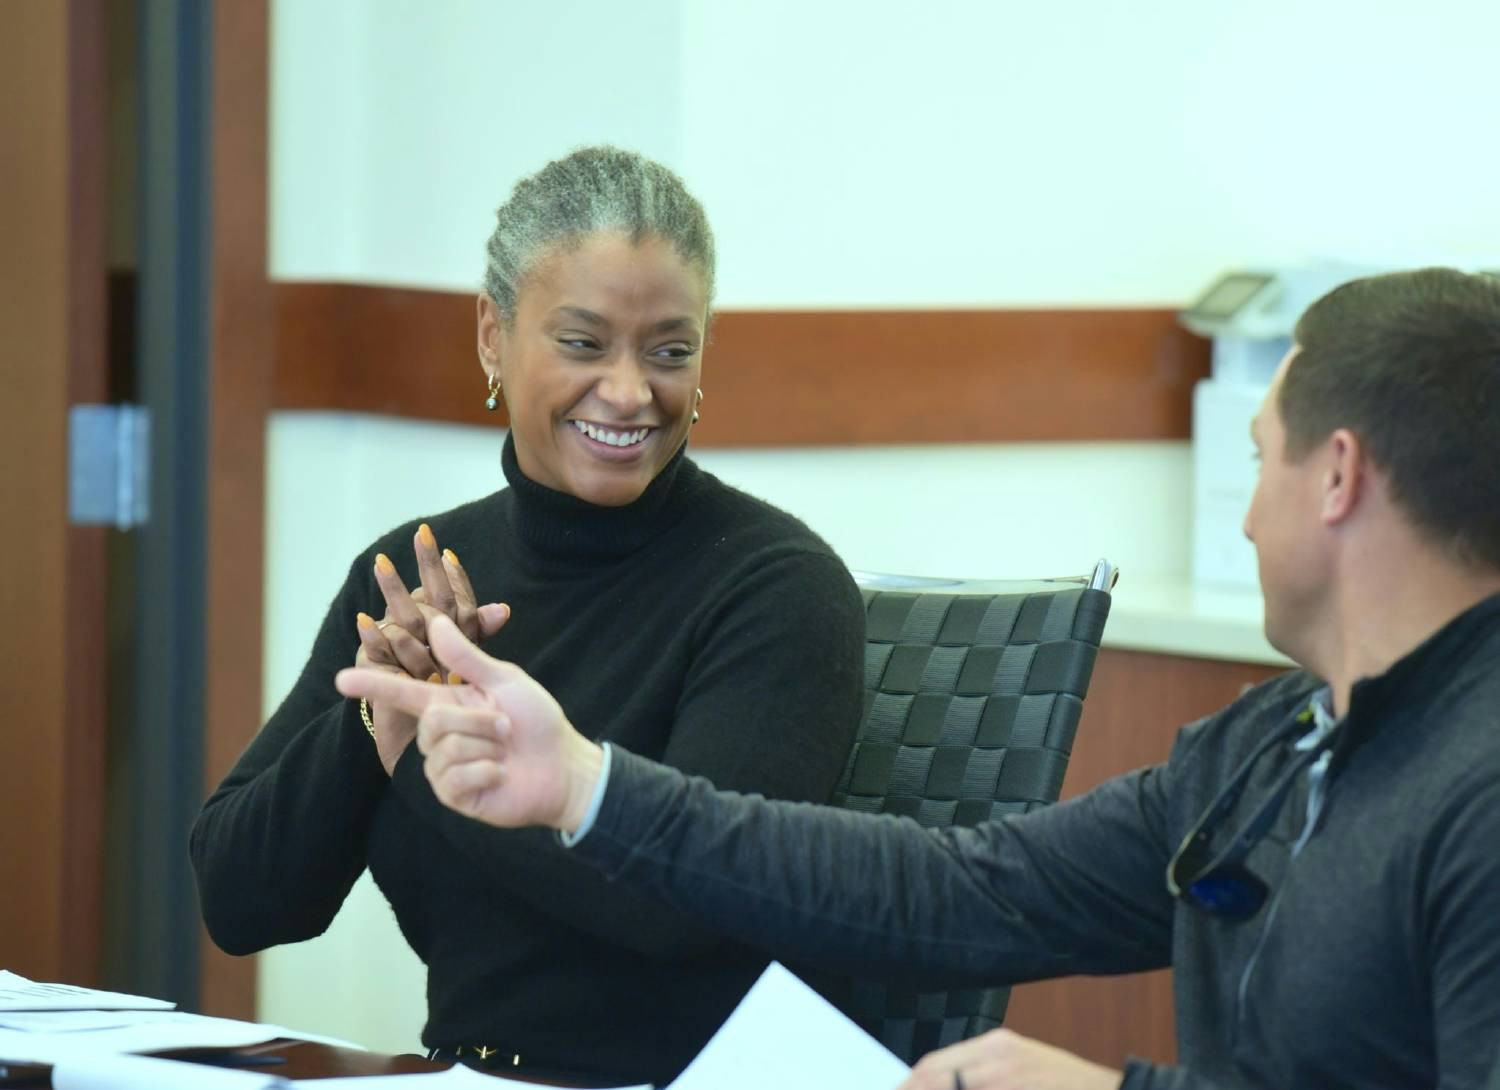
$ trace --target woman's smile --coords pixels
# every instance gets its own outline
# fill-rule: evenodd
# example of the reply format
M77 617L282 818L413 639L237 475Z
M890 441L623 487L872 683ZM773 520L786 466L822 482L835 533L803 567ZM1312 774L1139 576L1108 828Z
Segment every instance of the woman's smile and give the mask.
M657 429L650 426L616 427L575 419L568 422L582 447L590 456L614 462L629 461L642 457Z

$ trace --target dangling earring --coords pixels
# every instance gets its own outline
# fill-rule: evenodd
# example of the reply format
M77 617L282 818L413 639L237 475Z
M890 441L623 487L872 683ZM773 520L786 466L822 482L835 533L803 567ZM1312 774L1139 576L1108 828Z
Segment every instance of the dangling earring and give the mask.
M484 403L487 410L492 412L497 410L499 402L497 395L501 385L501 381L498 373L491 373L488 379L488 396Z
M697 407L701 405L703 398L703 391L699 387L696 391L696 401L694 410L691 417L691 423L696 424L700 418L700 414Z

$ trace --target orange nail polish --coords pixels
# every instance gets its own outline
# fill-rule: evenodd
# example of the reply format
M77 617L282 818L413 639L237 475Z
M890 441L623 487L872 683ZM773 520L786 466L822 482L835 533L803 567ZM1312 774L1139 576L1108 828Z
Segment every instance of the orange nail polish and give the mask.
M385 554L381 553L376 556L375 565L376 570L382 574L389 575L394 573L395 569L393 564Z
M434 672L427 678L427 682L429 683L442 684L442 678L439 673Z
M376 627L376 623L372 617L366 613L362 612L357 612L357 623L358 627L366 629L372 629Z
M450 564L455 567L460 567L459 561L455 553L450 549L444 549L442 554L444 559Z
M436 549L436 539L427 523L422 523L419 527L417 535L422 544L429 549Z
M463 685L464 682L461 676L456 673L450 673L447 680L447 684L454 686Z

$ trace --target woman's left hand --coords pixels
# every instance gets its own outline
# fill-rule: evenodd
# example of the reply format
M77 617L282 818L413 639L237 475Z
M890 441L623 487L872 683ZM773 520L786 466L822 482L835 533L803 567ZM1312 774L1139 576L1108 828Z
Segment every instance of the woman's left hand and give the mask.
M362 631L362 649L369 664L398 666L417 680L425 680L437 670L427 646L427 627L434 616L446 615L456 623L467 639L476 643L494 635L509 621L510 608L502 602L477 605L472 585L456 554L450 549L439 551L435 537L424 522L414 536L414 550L421 578L421 586L410 593L391 561L383 554L377 555L373 573L387 605L386 615L376 623L373 637L365 627Z
M921 1058L899 1090L1088 1090L1117 1090L1123 1079L1122 1073L1090 1062L1074 1054L1001 1028L933 1052Z
M421 605L451 618L468 640L478 642L495 634L509 618L509 608L500 602L478 606L472 584L457 555L452 549L439 550L435 537L427 523L422 523L414 535L413 545L420 575ZM425 633L428 610L419 608L420 617L414 617L407 603L402 601L407 589L392 568L387 578L377 577L389 606L394 610L401 607L403 625L416 638L426 643Z

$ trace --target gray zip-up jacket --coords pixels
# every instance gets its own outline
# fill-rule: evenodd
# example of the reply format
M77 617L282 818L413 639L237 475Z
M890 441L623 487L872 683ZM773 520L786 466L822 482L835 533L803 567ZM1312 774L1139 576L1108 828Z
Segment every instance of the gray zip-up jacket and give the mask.
M1380 676L1358 681L1335 748L1319 825L1294 860L1289 853L1305 818L1306 786L1301 782L1247 864L1272 890L1258 914L1241 924L1214 919L1169 897L1163 881L1169 857L1242 760L1267 734L1290 723L1322 683L1300 671L1267 682L1213 716L1182 729L1167 762L1119 777L1068 803L966 829L926 831L912 821L734 795L617 749L596 823L573 849L611 874L779 957L926 988L1173 967L1180 1067L1127 1063L1126 1088L1482 1087L1500 1041L1500 595L1460 615ZM1228 824L1232 831L1290 757L1295 732L1261 761Z

